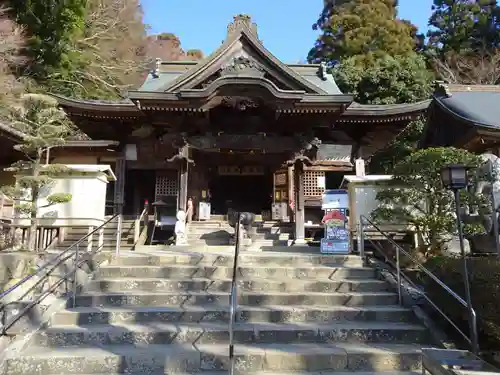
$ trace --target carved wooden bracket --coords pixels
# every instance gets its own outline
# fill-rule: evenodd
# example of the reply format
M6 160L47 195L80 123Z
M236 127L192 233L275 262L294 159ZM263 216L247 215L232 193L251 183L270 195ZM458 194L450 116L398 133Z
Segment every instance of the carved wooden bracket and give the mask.
M300 136L301 146L300 150L294 153L286 163L288 165L293 165L298 162L302 162L305 166L311 166L314 162L310 159L314 157L318 149L321 144L321 140L317 137L307 138L303 136Z
M185 146L180 148L177 154L175 154L171 157L166 159L165 161L169 163L176 162L184 162L188 164L195 165L195 164L194 160L189 158L189 146Z

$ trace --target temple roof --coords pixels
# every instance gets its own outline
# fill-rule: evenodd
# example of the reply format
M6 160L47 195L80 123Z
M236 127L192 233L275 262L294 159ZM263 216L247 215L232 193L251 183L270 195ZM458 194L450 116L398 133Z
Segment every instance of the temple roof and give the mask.
M305 108L321 113L327 111L344 113L348 122L357 117L393 117L395 121L402 119L402 115L425 111L428 101L415 104L385 105L361 105L353 102L352 96L342 93L331 74L326 73L326 66L322 64L284 64L269 51L258 38L257 27L247 15L237 15L228 26L227 37L220 47L202 61L163 61L157 60L156 67L147 77L141 87L128 93L129 99L117 101L97 101L68 99L55 95L61 105L70 112L81 116L99 118L125 118L142 117L143 111L161 109L195 111L205 111L219 104L215 96L223 97L245 95L249 95L273 102L278 112L282 110L304 112Z
M137 91L152 92L169 91L163 89L173 86L174 82L179 80L187 72L193 73L195 68L201 63L194 61L158 61L156 71L149 73L145 81ZM323 68L321 64L287 64L286 66L295 74L304 79L314 87L317 92L332 95L344 95L339 88L331 74L324 74L324 77L321 76Z
M495 86L479 85L475 86L461 85L449 85L445 91L438 91L434 96L434 100L436 104L456 118L466 121L476 126L483 127L500 128L500 86Z
M490 85L449 85L441 84L433 95L428 122L421 144L422 147L435 146L452 146L465 147L471 139L479 135L489 133L490 137L494 132L500 140L500 86Z
M72 99L55 95L61 105L71 117L77 126L92 139L113 139L125 142L127 137L158 136L168 133L175 134L189 130L193 133L204 132L213 127L223 128L222 123L237 123L239 117L230 118L228 113L242 111L248 113L249 129L259 128L261 132L274 131L281 134L292 130L296 134L313 130L321 139L341 144L362 143L364 151L371 152L384 146L410 122L428 109L429 100L411 104L363 105L353 102L353 96L344 94L339 88L332 75L328 73L324 64L285 64L268 51L259 39L256 26L248 16L238 15L229 25L226 39L211 55L200 61L157 61L154 69L137 90L129 91L127 99L113 101ZM275 124L273 129L267 128L268 124Z
M419 115L427 110L432 100L424 100L416 103L390 104L376 105L361 104L354 102L351 104L343 114L343 118L347 117L366 118L375 118L381 116L385 117L390 116L407 116Z

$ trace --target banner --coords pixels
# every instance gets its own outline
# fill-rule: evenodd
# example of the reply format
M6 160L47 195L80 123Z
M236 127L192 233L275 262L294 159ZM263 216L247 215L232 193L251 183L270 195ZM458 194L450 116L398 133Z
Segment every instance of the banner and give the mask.
M347 191L343 190L325 191L323 199L323 206L325 214L322 220L322 223L324 227L324 237L321 241L321 245L320 249L321 253L332 253L347 254L350 250L350 235L348 227L347 206L348 202L347 195Z

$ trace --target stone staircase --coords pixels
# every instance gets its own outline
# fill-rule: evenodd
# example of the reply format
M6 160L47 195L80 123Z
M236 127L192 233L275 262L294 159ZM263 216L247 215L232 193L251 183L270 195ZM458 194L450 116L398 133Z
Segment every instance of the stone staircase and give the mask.
M196 222L192 222L187 228L188 244L195 246L215 246L228 245L231 241L231 237L234 233L234 229L230 227L226 221L217 221ZM291 226L273 221L265 221L263 222L256 222L254 225L255 229L254 238L251 248L256 250L263 247L280 246L286 246L291 236Z
M93 279L76 299L77 307L58 311L45 328L33 336L29 344L18 356L7 361L4 375L106 374L188 374L213 375L226 374L229 367L228 350L229 337L228 320L233 257L225 255L171 252L164 251L152 254L128 252L97 271ZM421 358L419 349L430 342L428 331L418 323L411 310L397 305L397 294L388 289L388 283L377 278L375 269L361 267L359 257L243 252L240 257L238 307L234 329L236 368L238 374L309 374L321 372L345 372L363 374L378 372L417 371L420 367Z
M64 250L76 242L89 233L89 227L77 226L74 227L66 228L66 231L63 242L55 247L55 250ZM135 220L127 219L123 219L122 224L121 249L125 251L133 249L134 243L134 224ZM116 240L117 222L113 221L105 226L103 230L103 240L104 242L103 251L114 251L116 247ZM93 234L92 241L94 247L98 245L99 238L99 234ZM87 243L85 240L81 247L83 249Z

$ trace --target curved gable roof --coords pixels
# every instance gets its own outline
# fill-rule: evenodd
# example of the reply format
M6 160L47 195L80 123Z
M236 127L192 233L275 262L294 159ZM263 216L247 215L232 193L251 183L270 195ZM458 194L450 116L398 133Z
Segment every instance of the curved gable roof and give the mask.
M268 50L263 45L257 38L255 34L246 26L240 25L237 30L228 37L221 46L204 60L195 66L168 83L159 89L168 92L175 92L185 87L190 89L190 83L196 79L202 77L207 78L216 71L215 67L219 67L231 58L238 57L235 46L240 42L247 47L254 58L264 61L267 66L275 71L270 74L275 73L282 76L293 84L295 90L303 90L308 93L317 94L327 94L327 92L307 79L303 77L293 69L283 63Z

